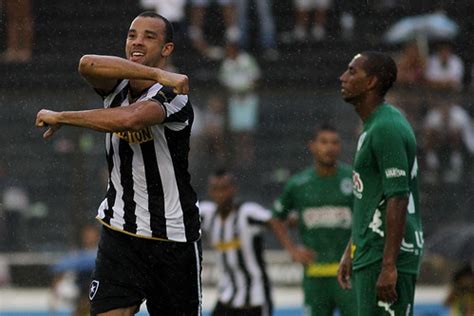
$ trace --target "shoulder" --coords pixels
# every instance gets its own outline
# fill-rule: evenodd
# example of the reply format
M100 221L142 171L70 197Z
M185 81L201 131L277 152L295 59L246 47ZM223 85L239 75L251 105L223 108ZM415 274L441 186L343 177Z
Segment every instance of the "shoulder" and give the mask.
M149 88L146 94L145 98L154 98L161 102L161 103L166 104L181 105L181 107L187 104L189 100L188 95L177 94L173 92L173 89L169 87L166 87L158 83L156 83Z
M263 206L258 203L250 201L242 203L239 209L239 211L247 214L251 214L252 212L266 210Z
M393 106L390 105L384 112L380 119L374 124L371 133L371 138L377 145L387 145L394 146L396 142L397 144L412 142L416 143L414 132L410 124L402 112Z
M297 187L303 185L309 181L312 177L314 173L314 168L310 167L307 168L295 174L288 180L287 185L293 187Z
M240 206L239 211L239 217L244 220L248 221L251 224L263 224L270 220L272 215L271 211L259 204L255 202L245 202Z
M264 216L271 213L270 212L267 208L266 208L258 203L250 201L246 202L245 202L240 206L239 211L243 216L248 217L259 217L263 215Z
M404 127L409 124L405 116L399 109L394 106L389 104L385 104L380 114L377 118L373 125L373 131L384 131L385 133L392 132L396 133L400 127Z
M461 58L457 55L452 55L450 59L451 59L452 62L458 66L463 66L463 62Z
M217 206L214 202L208 201L200 201L199 204L199 209L201 214L204 215L212 214L216 210Z

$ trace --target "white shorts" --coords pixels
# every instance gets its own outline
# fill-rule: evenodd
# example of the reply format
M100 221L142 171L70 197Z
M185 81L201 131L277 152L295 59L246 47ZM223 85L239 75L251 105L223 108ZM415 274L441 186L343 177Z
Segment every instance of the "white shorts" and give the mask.
M297 9L302 10L309 10L314 9L323 10L327 9L331 6L332 2L332 0L294 0Z
M231 4L235 1L233 0L191 0L191 4L194 6L205 7L207 7L211 1L216 1L219 5L223 6Z

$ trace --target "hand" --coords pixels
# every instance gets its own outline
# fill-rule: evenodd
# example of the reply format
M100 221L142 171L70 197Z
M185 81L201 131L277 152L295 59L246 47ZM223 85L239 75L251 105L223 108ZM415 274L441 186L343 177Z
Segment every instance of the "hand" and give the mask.
M297 246L297 247L293 249L290 253L293 261L301 263L306 266L314 262L316 256L315 252L311 250L301 246Z
M37 113L36 121L35 123L36 127L40 128L44 127L48 127L48 129L44 133L42 137L46 139L52 136L61 126L58 122L58 112L43 109Z
M393 265L383 265L376 284L376 290L378 299L382 301L387 303L392 304L396 302L398 298L396 290L397 276L398 278L396 267L393 263Z
M345 252L343 255L339 264L337 275L337 280L341 288L347 290L352 288L351 284L350 279L352 272L352 260L350 256L350 255Z
M173 87L173 92L179 94L188 94L189 92L189 79L186 75L178 74L166 71L159 69L158 75L158 79L157 81L163 85L171 87Z

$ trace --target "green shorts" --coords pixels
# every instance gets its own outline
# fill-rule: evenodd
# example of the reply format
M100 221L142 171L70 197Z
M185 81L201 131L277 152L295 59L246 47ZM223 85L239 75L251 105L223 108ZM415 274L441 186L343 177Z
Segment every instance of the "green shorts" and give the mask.
M396 288L398 299L395 303L389 304L378 300L376 296L376 283L381 269L379 261L378 263L370 265L359 270L353 271L353 290L355 290L357 299L358 313L353 315L366 316L409 316L413 315L414 296L416 279L416 275L398 272L398 276Z
M356 314L356 310L355 294L353 290L345 290L341 289L337 281L336 277L304 277L303 281L304 297L304 316L332 316L336 308L339 309L341 316L352 316Z

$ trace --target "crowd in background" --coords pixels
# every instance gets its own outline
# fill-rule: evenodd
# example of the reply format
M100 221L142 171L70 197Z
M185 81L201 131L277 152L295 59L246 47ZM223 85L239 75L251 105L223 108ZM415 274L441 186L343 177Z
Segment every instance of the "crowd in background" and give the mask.
M176 33L176 41L186 43L202 57L220 64L214 76L220 87L206 97L206 103L195 105L195 120L193 132L194 148L200 148L191 152L191 166L199 166L200 161L207 161L212 165L229 167L233 169L252 169L258 161L255 149L255 136L259 129L261 81L267 66L286 61L281 47L309 43L323 43L328 40L340 39L349 43L357 40L358 13L351 1L333 0L293 0L290 23L279 23L271 10L278 4L271 0L218 0L214 1L198 0L141 0L140 5L144 8L155 10L165 16L173 23ZM432 195L443 191L447 187L455 191L465 189L473 178L471 161L474 151L474 133L471 103L464 95L472 89L469 83L470 69L458 52L455 40L429 41L417 38L392 48L398 67L398 79L396 89L388 98L403 110L414 127L418 140L422 187L425 206L423 212L430 213L438 200L430 199ZM22 251L20 231L13 231L13 227L22 227L21 222L32 214L27 189L20 183L10 181L13 176L8 174L4 167L0 166L1 219L0 224L0 251ZM3 14L7 16L7 35L4 52L0 57L0 63L27 63L34 59L33 15L30 1L18 1L22 10L11 10L13 1L7 0ZM374 12L386 12L400 6L417 6L407 1L384 0L374 3ZM212 4L216 7L225 28L222 32L209 26L209 9ZM433 10L439 8L443 1L434 1L431 5ZM448 197L444 205L448 208L456 197ZM442 221L448 214L438 214L436 218Z

